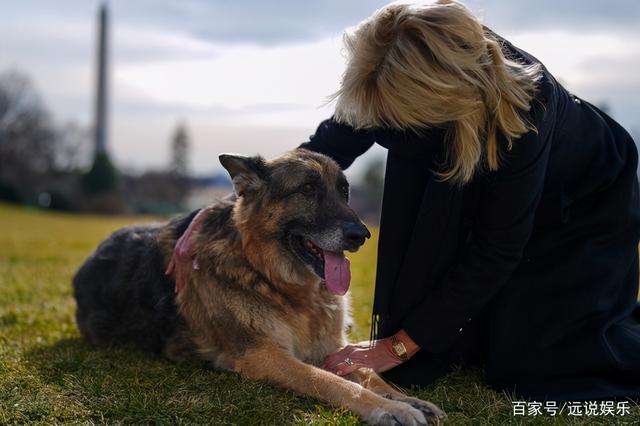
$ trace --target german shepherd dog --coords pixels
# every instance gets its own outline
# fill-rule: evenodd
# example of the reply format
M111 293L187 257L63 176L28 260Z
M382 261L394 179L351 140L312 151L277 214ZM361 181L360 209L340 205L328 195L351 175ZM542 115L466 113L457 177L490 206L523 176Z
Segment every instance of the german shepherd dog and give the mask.
M248 378L266 380L337 406L346 406L372 425L419 425L437 422L445 416L435 405L405 395L386 383L370 369L361 369L344 378L318 368L326 356L345 346L349 322L344 295L349 285L349 266L343 251L356 251L371 234L348 205L349 186L337 163L326 156L300 148L269 162L257 157L221 155L219 160L232 177L236 198L224 200L203 210L202 224L194 236L194 267L177 293L175 277L165 274L178 239L187 229L197 212L164 225L137 226L120 229L105 240L80 268L73 280L77 309L77 322L82 335L91 343L98 346L121 344L160 354L176 362L194 359L207 361L217 369L237 372Z

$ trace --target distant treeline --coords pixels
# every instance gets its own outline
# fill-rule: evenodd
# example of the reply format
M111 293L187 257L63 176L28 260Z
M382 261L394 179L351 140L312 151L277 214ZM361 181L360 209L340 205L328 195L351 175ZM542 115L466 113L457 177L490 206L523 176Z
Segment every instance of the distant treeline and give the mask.
M109 213L131 213L142 212L169 213L180 211L189 187L188 162L189 139L185 125L178 126L171 140L172 162L163 170L150 171L140 174L130 174L119 172L106 153L94 154L90 130L73 123L61 125L55 123L29 78L24 73L17 71L0 72L0 200L58 210Z
M190 141L186 125L180 122L168 140L170 147L170 159L166 167L158 170L148 170L141 173L128 173L118 169L112 162L107 153L94 153L92 131L75 123L57 124L53 119L27 75L18 71L0 72L0 200L55 210L117 214L126 213L172 214L192 207L188 202L189 193L208 185L222 187L223 192L226 186L210 177L205 179L190 177L189 168ZM353 185L351 203L361 216L372 222L378 221L383 182L384 164L383 160L373 160L367 167L359 185Z

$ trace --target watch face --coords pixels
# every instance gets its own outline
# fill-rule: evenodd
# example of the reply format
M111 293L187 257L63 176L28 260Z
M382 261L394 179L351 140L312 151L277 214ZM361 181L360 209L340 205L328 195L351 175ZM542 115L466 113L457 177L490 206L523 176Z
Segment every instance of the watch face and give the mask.
M394 351L399 355L405 354L406 350L404 346L401 342L399 342L397 343L396 342L393 346Z

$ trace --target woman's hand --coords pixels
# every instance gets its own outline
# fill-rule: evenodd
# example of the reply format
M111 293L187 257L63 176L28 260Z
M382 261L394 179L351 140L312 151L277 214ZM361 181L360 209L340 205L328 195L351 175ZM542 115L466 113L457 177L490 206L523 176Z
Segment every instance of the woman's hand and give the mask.
M323 363L322 368L341 376L347 375L359 368L370 368L379 373L389 370L404 362L394 351L392 347L391 338L374 340L373 342L365 341L352 345L348 345L339 351L328 356ZM409 358L421 348L402 330L395 335L396 339L405 345Z

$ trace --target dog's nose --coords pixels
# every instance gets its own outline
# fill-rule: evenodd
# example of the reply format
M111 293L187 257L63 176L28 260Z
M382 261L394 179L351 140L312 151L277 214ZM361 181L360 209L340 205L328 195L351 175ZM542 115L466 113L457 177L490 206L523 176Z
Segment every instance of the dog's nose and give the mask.
M366 226L361 223L355 222L348 222L343 225L343 234L346 240L351 244L355 246L360 246L364 244L366 238L370 238L371 235L369 231Z

